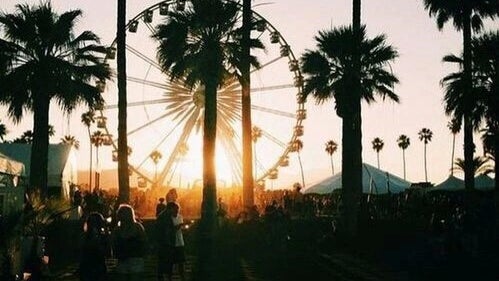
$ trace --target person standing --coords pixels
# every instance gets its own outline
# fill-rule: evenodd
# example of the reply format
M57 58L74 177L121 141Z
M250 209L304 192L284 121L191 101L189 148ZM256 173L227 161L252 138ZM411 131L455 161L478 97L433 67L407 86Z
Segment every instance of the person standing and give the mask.
M80 258L79 271L80 281L103 281L107 280L107 270L105 262L106 255L108 254L108 248L109 244L103 216L100 213L94 212L88 216L83 228L84 231L80 241Z
M183 217L180 213L180 206L176 203L169 203L172 207L172 211L171 216L173 225L175 232L175 240L172 257L172 263L171 267L173 270L173 265L177 265L177 269L181 280L184 281L185 279L184 269L185 257L184 245L185 246L182 230L184 224Z
M156 218L165 210L166 206L165 202L164 204L165 199L163 198L159 198L159 201L156 206Z
M117 225L113 233L113 248L118 262L116 270L119 276L119 280L128 281L142 280L141 275L144 271L144 258L146 250L146 236L144 228L140 223L136 221L133 208L127 204L121 204L118 209L116 216L117 220Z
M166 202L169 203L171 202L176 203L178 198L178 194L175 188L172 188L167 192L166 197Z
M169 203L165 205L165 210L158 214L156 221L156 230L157 252L158 261L157 266L157 281L164 281L166 276L167 280L171 280L172 272L171 263L172 265L172 260L173 250L175 246L175 231L172 218L172 214L173 210L172 205L174 203Z

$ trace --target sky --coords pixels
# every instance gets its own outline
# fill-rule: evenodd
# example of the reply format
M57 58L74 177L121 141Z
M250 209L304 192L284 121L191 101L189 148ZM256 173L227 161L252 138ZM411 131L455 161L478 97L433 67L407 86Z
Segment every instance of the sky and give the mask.
M418 138L417 132L425 127L433 130L433 138L427 147L428 180L438 184L448 176L451 163L452 136L446 126L450 119L443 112L443 91L439 82L444 76L455 69L442 63L442 57L450 53L459 54L462 44L461 34L455 31L450 22L442 31L438 30L434 19L429 17L423 6L423 1L376 0L362 2L362 23L367 25L367 32L370 37L386 33L388 43L394 46L401 55L390 66L401 82L394 87L401 100L399 104L380 101L372 105L362 104L363 162L377 166L376 154L372 148L371 141L377 136L386 143L380 154L380 168L402 177L402 153L395 140L403 133L410 138L411 144L406 151L407 180L414 182L424 181L424 169L423 144ZM351 20L351 0L282 0L264 1L253 1L254 9L278 30L298 59L306 49L315 49L314 36L320 31L349 24ZM324 150L326 140L335 140L340 146L333 158L336 172L341 169L341 120L335 114L333 101L318 106L310 97L305 106L308 114L304 122L303 149L300 154L303 165L306 187L331 175L331 165L329 156ZM78 23L77 30L92 30L101 37L103 44L110 44L115 38L116 1L78 0L53 0L52 4L59 12L77 8L83 10L83 16ZM57 133L50 141L57 142L63 134L73 134L80 138L79 169L87 168L89 146L85 129L80 122L80 116L86 109L81 107L67 119L53 104L50 117ZM302 181L296 154L290 154L291 167L282 170L278 180L271 182L272 186L289 187L292 183ZM29 114L20 124L15 125L10 122L4 110L1 110L0 119L7 124L9 132L7 139L13 139L32 127L32 118ZM279 70L269 69L252 78L256 87L280 85ZM128 0L127 18L132 18L158 1L142 0ZM254 119L271 125L278 138L286 138L286 132L280 132L281 128L288 128L282 123L257 115ZM1 0L0 11L12 12L16 3L22 2L13 0ZM110 159L109 152L101 151L101 168L109 168L115 165ZM136 40L134 47L146 53L155 50L148 43ZM463 134L459 133L456 140L456 157L463 157L462 144ZM114 89L109 84L105 96L107 103L112 104ZM487 21L484 30L498 30L499 24ZM161 79L148 74L148 69L135 68L149 79ZM483 154L479 139L476 135L477 154ZM288 105L281 106L290 106L282 111L294 110L297 106L293 101ZM145 26L139 26L139 32L148 36ZM194 170L199 169L199 156L191 162L198 164ZM277 102L267 101L267 107L272 107ZM271 152L259 152L267 157ZM21 3L39 3L35 0ZM276 97L283 94L276 90ZM108 119L117 119L112 114ZM286 68L285 64L275 66ZM225 172L222 166L218 172ZM133 115L131 119L141 119ZM164 134L156 130L154 134ZM138 101L144 96L139 94ZM457 177L464 177L458 172ZM146 138L151 136L144 133Z

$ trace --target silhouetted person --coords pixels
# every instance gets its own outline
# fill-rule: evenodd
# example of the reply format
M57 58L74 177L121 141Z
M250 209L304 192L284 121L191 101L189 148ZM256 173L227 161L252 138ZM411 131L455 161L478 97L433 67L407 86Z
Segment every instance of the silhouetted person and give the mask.
M172 258L175 245L176 231L172 220L173 206L174 203L169 203L165 205L165 210L159 214L156 220L156 231L158 263L157 264L157 277L158 281L163 281L165 277L169 280L171 279L172 271L171 265L173 264Z
M171 217L172 219L175 232L175 240L174 247L173 251L171 269L175 265L177 265L178 273L182 281L185 281L184 270L185 256L184 245L185 245L182 231L182 227L184 224L183 218L180 212L180 207L177 203L172 203L172 213Z
M119 280L141 280L141 275L144 271L144 259L146 248L146 236L143 225L136 221L133 208L127 204L121 204L118 209L116 216L117 220L117 225L113 233L113 244L114 252L118 261L116 271L120 276Z
M157 205L156 206L156 217L158 217L161 213L162 212L165 210L166 206L165 202L164 204L165 199L163 198L159 198L159 201Z
M102 281L107 280L107 270L105 262L106 255L108 254L108 249L109 243L104 219L100 213L92 212L88 217L84 225L84 232L82 235L80 242L80 258L79 273L81 281Z
M176 202L178 198L178 196L177 192L175 188L172 188L167 192L166 197L166 202L168 203L172 202Z

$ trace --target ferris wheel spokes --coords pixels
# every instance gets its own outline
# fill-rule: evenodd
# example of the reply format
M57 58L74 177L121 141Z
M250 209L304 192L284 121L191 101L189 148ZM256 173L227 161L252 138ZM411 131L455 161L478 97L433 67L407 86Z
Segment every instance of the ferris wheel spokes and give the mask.
M164 168L161 172L159 176L156 180L156 184L162 184L165 179L173 163L177 159L177 155L180 151L182 146L184 146L194 127L196 123L201 111L201 107L195 107L194 106L195 110L187 121L181 135L174 148Z

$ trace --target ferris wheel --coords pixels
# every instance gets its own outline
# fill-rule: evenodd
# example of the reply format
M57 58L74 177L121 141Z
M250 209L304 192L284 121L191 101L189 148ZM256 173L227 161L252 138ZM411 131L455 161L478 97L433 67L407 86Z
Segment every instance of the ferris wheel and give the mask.
M156 59L157 44L152 37L156 26L164 21L171 11L189 9L190 1L166 0L149 7L130 20L127 25L127 95L129 161L131 177L135 178L139 187L152 186L174 186L183 187L192 186L202 178L202 126L204 107L204 92L202 88L192 90L178 81L173 81L163 72ZM303 79L296 59L290 47L279 31L260 14L252 11L252 18L256 24L251 36L257 37L264 43L266 50L252 53L260 60L261 68L251 70L252 125L254 178L260 186L264 186L266 180L276 180L281 169L290 169L293 165L292 154L302 148L300 138L304 132L303 122L306 118L305 104L302 95ZM226 185L230 184L240 186L242 182L242 162L241 87L237 79L228 80L218 92L218 106L216 157L217 177ZM105 104L98 110L97 126L106 136L105 143L113 161L117 161L117 87L103 85ZM112 66L115 56L114 42L106 57Z

